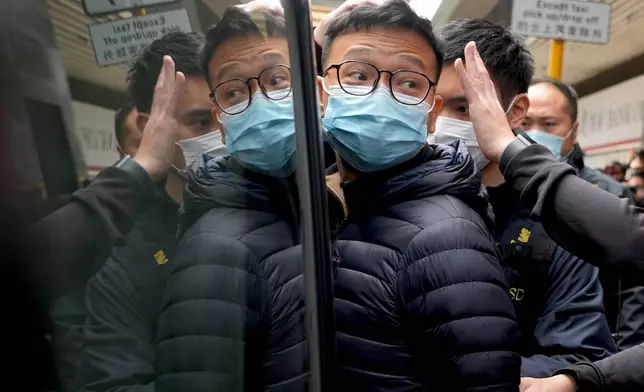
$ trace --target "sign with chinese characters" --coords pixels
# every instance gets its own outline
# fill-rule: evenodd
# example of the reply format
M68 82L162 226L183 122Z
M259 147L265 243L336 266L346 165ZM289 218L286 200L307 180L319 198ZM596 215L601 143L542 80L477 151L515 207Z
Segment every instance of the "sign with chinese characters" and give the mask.
M105 23L92 25L89 27L98 66L104 66L128 62L142 50L154 41L171 32L191 32L190 21L186 9L181 9Z
M512 31L518 34L543 38L577 41L595 44L606 44L609 40L611 13L610 5L608 4L581 1L563 0L514 0L512 14Z
M103 15L103 14L116 13L123 11L132 10L160 4L169 3L179 1L177 0L84 0L83 3L85 13L90 16Z

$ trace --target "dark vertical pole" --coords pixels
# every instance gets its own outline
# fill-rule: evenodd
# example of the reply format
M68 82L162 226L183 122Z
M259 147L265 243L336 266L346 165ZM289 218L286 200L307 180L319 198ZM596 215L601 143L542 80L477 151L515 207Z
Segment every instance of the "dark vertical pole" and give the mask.
M332 392L335 378L336 348L333 296L332 265L330 255L330 234L322 146L322 140L316 80L316 70L313 58L314 52L309 0L282 0L285 12L288 33L293 96L295 115L297 151L297 176L301 206L303 234L304 279L306 295L308 338L310 353L310 366L311 376L310 391L319 392Z

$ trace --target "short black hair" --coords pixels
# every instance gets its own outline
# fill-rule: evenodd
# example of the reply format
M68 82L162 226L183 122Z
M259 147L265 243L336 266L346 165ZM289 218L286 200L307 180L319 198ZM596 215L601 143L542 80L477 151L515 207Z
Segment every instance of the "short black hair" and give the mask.
M352 10L341 15L329 23L325 32L325 36L322 48L322 61L324 65L328 58L330 48L334 40L343 34L375 28L395 28L413 31L421 36L433 49L436 57L437 71L434 82L437 82L442 70L444 51L442 40L436 33L430 20L420 16L414 11L405 0L391 0L376 6L368 4L357 6Z
M201 66L204 71L207 83L212 88L208 65L218 47L227 40L234 38L247 36L272 37L287 37L287 33L284 16L266 11L249 13L237 6L233 6L226 9L220 21L206 31L205 45L201 57Z
M568 104L571 114L571 119L573 124L577 120L578 114L578 95L574 88L570 85L559 80L548 77L543 78L539 78L535 79L531 82L531 86L542 84L548 84L554 87L564 95Z
M125 124L127 117L132 111L134 109L134 105L132 103L128 103L128 104L118 109L115 113L114 119L115 125L115 134L117 141L118 145L122 148L124 147L125 139Z
M127 76L128 92L138 112L148 113L151 111L154 89L163 64L163 57L167 55L172 57L177 72L181 72L188 76L194 76L203 75L199 62L199 53L204 41L203 35L199 33L174 32L166 35L156 40L140 53L134 60L131 65Z
M504 107L510 104L515 95L527 92L534 73L534 60L532 55L520 38L514 35L503 27L483 19L465 19L451 22L442 27L440 32L445 43L445 64L452 64L459 58L464 59L464 49L468 42L474 41L492 79L500 89L502 102Z

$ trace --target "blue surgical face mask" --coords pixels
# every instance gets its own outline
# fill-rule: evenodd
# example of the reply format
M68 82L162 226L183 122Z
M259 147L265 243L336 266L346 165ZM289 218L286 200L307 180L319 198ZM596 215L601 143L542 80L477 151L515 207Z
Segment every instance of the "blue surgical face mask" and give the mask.
M413 158L426 142L428 113L434 108L425 102L418 105L405 105L394 100L388 87L380 86L370 94L362 96L350 95L336 85L325 88L329 96L324 122L331 144L345 161L360 172L369 173L387 169ZM352 86L356 93L366 94L372 88L361 86Z
M244 167L250 170L274 177L286 177L293 173L295 166L294 154L295 150L295 128L292 95L275 102L267 97L259 90L252 98L250 106L244 112L235 115L219 114L218 119L222 125L225 136L227 152ZM268 92L277 97L284 96L284 91ZM231 112L238 109L232 106ZM246 104L242 103L239 110Z
M539 130L530 130L525 133L532 138L535 142L544 146L548 148L552 153L556 159L561 159L562 146L565 140L572 134L572 130L568 133L566 137L562 137L555 135Z

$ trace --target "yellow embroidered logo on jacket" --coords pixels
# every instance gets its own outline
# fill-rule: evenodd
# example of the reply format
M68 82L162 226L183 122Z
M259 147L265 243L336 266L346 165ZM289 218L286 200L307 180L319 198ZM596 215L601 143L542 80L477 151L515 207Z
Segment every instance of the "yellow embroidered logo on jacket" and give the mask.
M528 243L531 233L530 229L522 228L519 234L518 241L524 243Z
M169 261L164 251L162 250L158 250L154 255L154 257L158 265L162 265L167 263Z

